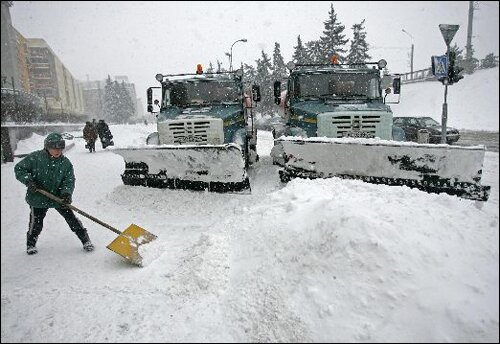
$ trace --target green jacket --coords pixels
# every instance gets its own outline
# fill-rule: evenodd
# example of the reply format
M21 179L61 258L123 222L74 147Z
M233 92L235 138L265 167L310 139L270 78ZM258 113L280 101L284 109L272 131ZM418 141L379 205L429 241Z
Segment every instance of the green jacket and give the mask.
M51 157L47 150L43 149L30 154L16 164L14 169L16 178L22 183L28 186L30 182L34 181L39 187L59 197L63 194L68 194L72 195L75 185L75 179L73 166L69 159L63 155L57 158ZM37 208L59 208L61 205L37 192L28 190L25 198L27 203L31 206Z

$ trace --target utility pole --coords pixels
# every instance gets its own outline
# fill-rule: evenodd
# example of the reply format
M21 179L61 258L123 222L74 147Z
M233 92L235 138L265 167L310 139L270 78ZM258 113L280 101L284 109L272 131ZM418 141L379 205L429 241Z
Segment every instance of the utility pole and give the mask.
M414 46L413 39L414 39L412 35L404 29L402 29L402 32L406 33L411 39L412 40L411 47L410 64L411 72L411 76L410 78L412 81L413 77L413 72L414 50Z
M473 74L473 67L472 56L473 58L472 39L473 18L474 8L474 2L469 0L468 28L467 31L466 58L465 61L466 63L465 68L465 72L469 74Z

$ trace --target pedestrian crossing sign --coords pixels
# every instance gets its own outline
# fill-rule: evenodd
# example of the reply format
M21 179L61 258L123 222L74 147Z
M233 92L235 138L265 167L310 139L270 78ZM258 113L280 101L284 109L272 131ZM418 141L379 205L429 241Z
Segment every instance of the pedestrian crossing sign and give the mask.
M447 78L448 74L448 59L447 55L443 55L439 56L432 56L432 71L433 75L437 77L438 79Z

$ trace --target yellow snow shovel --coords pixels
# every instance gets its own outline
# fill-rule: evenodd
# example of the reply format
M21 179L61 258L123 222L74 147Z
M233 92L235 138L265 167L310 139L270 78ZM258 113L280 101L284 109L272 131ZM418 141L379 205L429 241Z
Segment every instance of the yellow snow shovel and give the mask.
M139 246L146 244L156 239L157 236L134 224L132 224L122 232L115 228L105 223L81 210L70 204L65 204L61 198L57 197L46 191L38 188L36 191L53 200L71 209L97 223L111 230L119 235L116 239L107 246L107 248L122 256L134 264L142 266L142 258L140 255L138 250Z

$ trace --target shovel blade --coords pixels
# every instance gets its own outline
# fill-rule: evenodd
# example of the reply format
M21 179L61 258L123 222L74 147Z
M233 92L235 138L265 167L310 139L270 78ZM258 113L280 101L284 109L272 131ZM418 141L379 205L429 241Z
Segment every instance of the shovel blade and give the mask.
M116 239L107 246L107 248L116 253L120 255L132 263L137 265L142 266L142 258L139 253L139 246L146 244L156 239L157 236L149 232L143 228L138 226L132 223L128 228L121 233Z

